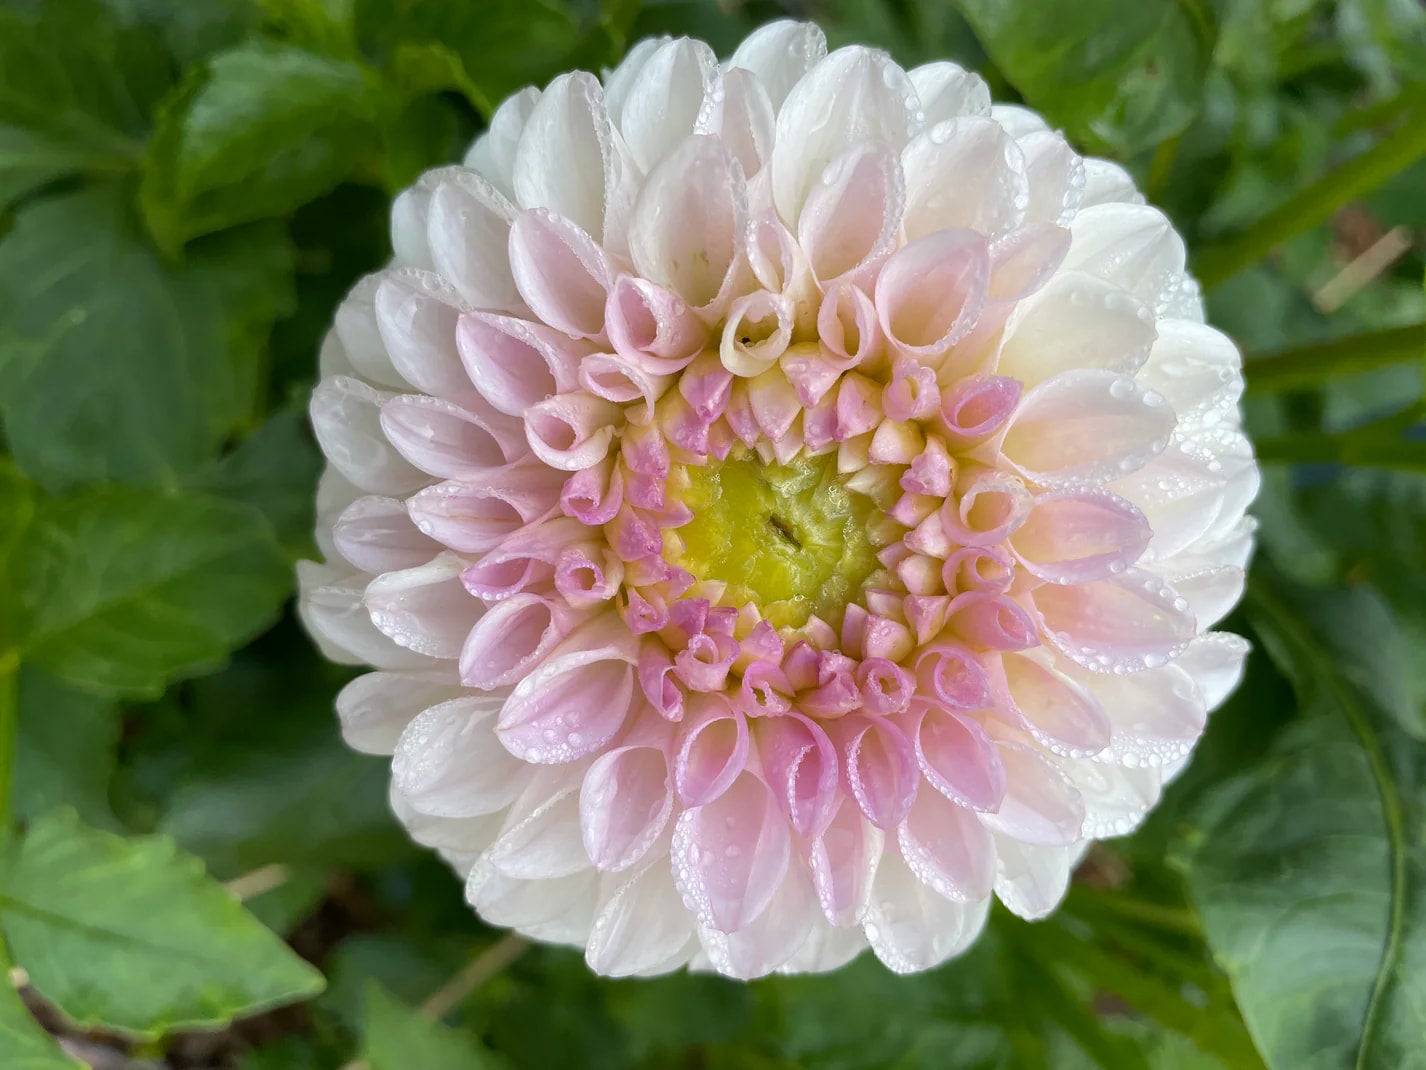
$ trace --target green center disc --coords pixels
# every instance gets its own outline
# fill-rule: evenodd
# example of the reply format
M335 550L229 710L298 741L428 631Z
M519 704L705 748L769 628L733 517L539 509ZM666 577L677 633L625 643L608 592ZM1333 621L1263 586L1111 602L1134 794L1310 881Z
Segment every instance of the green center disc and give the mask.
M845 487L837 478L835 455L796 460L786 465L764 465L756 455L742 449L721 462L686 469L690 485L683 496L695 519L677 530L684 549L671 560L701 580L723 581L728 587L724 602L740 606L752 601L776 627L799 627L813 613L839 628L846 603L858 599L864 582L878 567L875 548L867 535L867 523L875 508L870 499Z

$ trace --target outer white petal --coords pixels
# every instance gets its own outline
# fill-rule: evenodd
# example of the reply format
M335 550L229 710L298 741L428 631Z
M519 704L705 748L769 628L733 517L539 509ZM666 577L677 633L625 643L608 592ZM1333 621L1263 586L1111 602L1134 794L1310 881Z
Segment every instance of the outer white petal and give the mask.
M1073 848L1064 846L1042 846L1029 844L1007 837L998 837L998 855L995 894L1006 907L1016 914L1029 920L1042 918L1054 910L1065 894L1072 866Z
M650 51L632 77L617 112L610 103L611 117L622 133L634 165L647 173L662 160L685 138L691 134L706 100L714 94L720 77L716 58L707 44L686 37L660 44Z
M297 565L299 589L298 613L304 625L327 659L343 664L367 664L384 669L418 669L432 667L432 659L397 645L375 627L361 597L370 578L365 574L304 561Z
M989 898L973 903L958 903L940 896L918 880L894 848L888 848L878 869L863 927L868 942L879 959L889 968L898 973L908 973L931 968L965 950L979 934L985 922L990 902Z
M370 672L354 678L337 694L336 705L344 741L356 751L391 756L406 725L426 708L460 697L463 692L454 673L443 667L423 672Z
M586 952L586 961L596 973L618 977L667 972L688 960L695 940L695 927L674 885L667 856L652 861L635 871L606 875L602 880L598 904Z
M740 44L726 64L727 68L744 68L754 73L767 93L775 112L780 109L794 85L826 55L826 40L822 30L814 24L780 20L768 24L755 31Z
M929 126L966 115L988 116L992 108L989 87L980 76L948 61L937 61L913 69L907 74L917 91L925 123Z
M496 110L486 131L475 140L464 158L464 165L480 173L508 198L513 199L515 195L514 176L516 150L525 127L542 93L534 87L526 87L507 98Z
M338 376L321 381L314 391L309 407L309 415L319 444L332 466L354 485L369 493L404 497L432 481L398 454L381 429L381 406L391 395L377 390L354 378Z

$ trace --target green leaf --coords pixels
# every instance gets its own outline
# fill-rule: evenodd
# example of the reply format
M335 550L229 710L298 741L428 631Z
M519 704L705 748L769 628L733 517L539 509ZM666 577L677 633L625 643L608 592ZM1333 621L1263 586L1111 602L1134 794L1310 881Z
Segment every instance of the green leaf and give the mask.
M273 320L289 306L291 290L290 248L280 231L258 228L232 232L194 249L183 271L168 269L142 241L119 189L94 189L33 202L18 213L13 230L0 242L0 413L16 463L51 491L82 481L105 478L136 482L172 481L203 466L251 408L263 342Z
M24 622L24 611L18 596L21 573L19 559L36 510L36 492L33 486L6 457L0 456L0 663L19 644Z
M136 157L154 105L171 84L175 72L157 35L149 27L121 25L110 10L96 0L47 0L34 15L0 7L0 121L41 132L77 151L96 153L108 158L124 159Z
M267 625L291 587L290 573L265 521L250 508L200 495L171 495L137 488L101 487L47 505L38 516L24 558L23 593L31 614L24 656L53 674L86 690L117 695L157 695L169 680L218 666L230 651Z
M1030 104L1082 145L1102 147L1121 157L1136 153L1183 130L1195 115L1215 35L1205 0L1045 0L1032 9L998 0L955 0L993 61Z
M59 178L81 171L115 169L124 165L110 157L16 125L0 122L0 210L4 210L28 194Z
M59 813L35 824L6 858L0 920L17 962L25 967L36 990L83 1027L97 1026L150 1038L173 1030L222 1026L234 1018L311 996L322 989L322 975L300 959L204 872L200 861L179 852L167 837L123 838L84 827L72 814Z
M62 1052L52 1037L47 1034L27 1011L18 993L6 979L0 978L0 1064L8 1070L76 1070L83 1065Z
M486 1049L472 1036L426 1020L412 1009L400 1003L377 982L371 981L367 984L363 1030L362 1057L370 1070L406 1070L415 1066L425 1070L479 1070L506 1065Z
M163 106L145 163L139 198L148 226L161 247L172 252L194 237L253 220L285 216L304 203L328 191L350 175L368 147L377 113L377 98L365 72L356 64L273 43L253 43L222 53L192 73Z
M12 808L17 817L32 821L61 806L73 807L87 824L111 828L118 826L107 795L114 768L121 727L118 711L113 704L63 685L32 666L23 667L19 678L18 717Z
M303 411L291 409L274 414L228 454L194 477L193 488L252 506L265 516L284 547L292 557L310 555L316 484L322 463Z
M1189 891L1199 907L1207 940L1231 978L1240 1008L1260 1051L1275 1070L1400 1069L1423 1066L1420 1038L1426 1034L1426 1006L1418 996L1426 968L1426 921L1419 907L1426 888L1426 842L1419 833L1426 818L1426 751L1401 731L1379 691L1408 666L1380 664L1374 676L1345 673L1348 662L1333 633L1353 633L1357 645L1371 642L1365 630L1383 618L1363 611L1359 595L1344 593L1288 598L1259 577L1250 605L1267 646L1297 686L1303 714L1283 731L1265 759L1225 783L1203 801L1184 861Z

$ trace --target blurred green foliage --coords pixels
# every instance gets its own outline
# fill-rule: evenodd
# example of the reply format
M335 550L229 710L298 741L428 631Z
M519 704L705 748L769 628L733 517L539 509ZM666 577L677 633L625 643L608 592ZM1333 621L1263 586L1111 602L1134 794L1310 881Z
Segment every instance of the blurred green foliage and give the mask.
M75 1066L41 1027L148 1066L479 1068L1228 1068L1410 1070L1426 1058L1426 429L1423 419L1426 190L1426 7L1414 0L722 0L0 0L0 795L0 931L30 1005L0 985L0 1066L37 1070ZM922 977L895 978L867 955L836 974L735 984L699 974L618 983L591 976L576 953L519 944L478 924L443 867L407 842L386 811L383 764L343 748L330 709L347 673L320 660L291 619L292 562L308 554L318 459L302 415L320 338L344 290L386 260L388 198L423 170L456 159L506 93L574 66L600 70L646 33L693 33L725 52L761 21L789 13L818 19L833 42L880 44L908 65L948 56L985 73L998 97L1040 109L1082 147L1121 160L1185 234L1209 289L1210 316L1248 350L1248 423L1266 463L1259 558L1247 603L1231 623L1258 641L1245 684L1214 719L1194 762L1138 835L1097 848L1058 915L1033 927L1000 914L968 955ZM1395 259L1363 271L1369 251L1390 246Z

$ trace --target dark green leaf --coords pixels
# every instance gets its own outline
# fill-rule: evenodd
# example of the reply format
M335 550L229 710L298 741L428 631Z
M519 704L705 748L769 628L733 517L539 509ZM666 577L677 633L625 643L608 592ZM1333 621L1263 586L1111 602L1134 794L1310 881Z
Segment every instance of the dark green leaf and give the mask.
M17 735L12 804L13 812L22 819L34 820L61 806L73 807L87 824L112 828L118 825L108 801L108 788L115 765L115 752L121 729L118 711L111 702L73 690L34 668L24 666L19 679Z
M0 456L0 662L12 652L21 640L25 616L19 596L21 574L20 558L36 512L36 490L6 457Z
M162 248L173 251L194 237L257 219L285 216L302 204L330 190L350 174L369 145L377 108L377 96L364 71L354 63L317 55L294 47L266 43L245 45L217 56L204 68L194 71L163 105L145 166L140 198L147 224Z
M378 982L370 981L367 986L363 1032L362 1057L370 1070L406 1070L415 1066L427 1070L478 1070L503 1066L503 1062L484 1049L476 1038L422 1018L416 1011L398 1002Z
M4 210L28 194L61 177L88 169L105 169L119 165L111 158L91 151L80 145L69 144L47 135L12 124L0 123L0 210Z
M1404 665L1378 664L1371 675L1344 672L1351 664L1331 636L1355 633L1354 643L1372 643L1371 628L1391 624L1363 611L1359 598L1344 594L1289 598L1260 579L1251 605L1269 648L1297 685L1304 715L1285 729L1265 760L1225 783L1204 801L1186 861L1187 884L1203 916L1205 935L1231 979L1248 1027L1271 1067L1295 1070L1346 1067L1392 1070L1421 1065L1419 1039L1426 1031L1426 1006L1419 1000L1419 983L1426 970L1426 929L1419 906L1426 888L1426 843L1418 833L1426 816L1426 752L1402 732L1386 708Z
M1043 111L1053 125L1063 126L1071 137L1087 147L1103 146L1118 156L1133 154L1181 131L1195 115L1214 38L1210 12L1204 0L1044 0L1031 10L1002 0L956 0L990 57L1031 106Z
M291 586L290 573L265 521L248 507L198 495L171 495L139 489L101 488L47 505L38 517L26 551L23 590L32 615L23 648L26 658L66 681L99 693L154 696L171 679L217 666L230 651L268 624Z
M263 228L234 231L194 249L183 271L168 270L142 241L117 190L92 190L38 201L20 210L13 229L0 243L0 412L14 457L24 470L52 491L95 478L167 482L200 468L250 409L262 346L270 325L290 301L290 251L283 234Z
M49 1036L29 1014L15 989L6 981L0 979L0 1063L8 1070L77 1070L82 1064L63 1053L53 1038Z
M16 960L25 967L36 989L82 1026L96 1025L150 1037L178 1028L218 1027L235 1017L313 995L323 987L320 974L302 961L204 873L201 862L183 854L164 836L128 840L82 826L72 814L59 814L35 823L6 859L0 919Z

